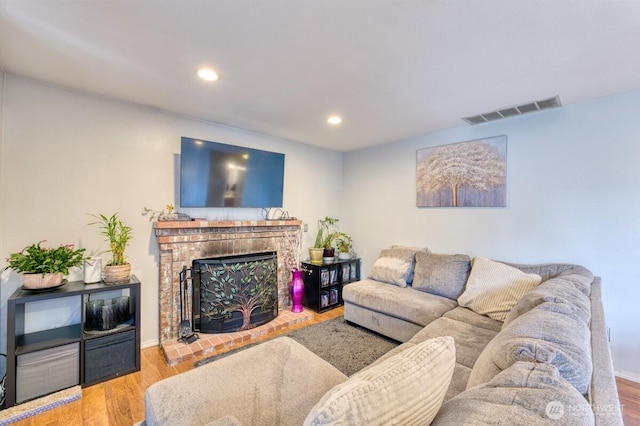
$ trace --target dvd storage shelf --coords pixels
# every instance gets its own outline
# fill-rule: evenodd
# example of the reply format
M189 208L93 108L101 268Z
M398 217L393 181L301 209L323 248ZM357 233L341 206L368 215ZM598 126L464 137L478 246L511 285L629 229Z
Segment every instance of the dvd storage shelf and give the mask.
M53 290L36 292L18 288L7 301L7 351L6 398L4 407L8 407L76 385L88 386L122 375L140 370L140 283L133 274L128 282L116 284L71 282ZM63 299L62 304L73 312L79 312L80 323L34 331L33 312L46 315L47 303L56 299ZM60 320L67 321L66 316Z
M360 259L350 259L348 260L340 260L330 263L325 263L318 265L306 262L302 262L302 267L309 272L304 274L303 273L305 286L303 300L303 305L318 312L323 312L339 306L343 304L342 293L343 285L360 280Z

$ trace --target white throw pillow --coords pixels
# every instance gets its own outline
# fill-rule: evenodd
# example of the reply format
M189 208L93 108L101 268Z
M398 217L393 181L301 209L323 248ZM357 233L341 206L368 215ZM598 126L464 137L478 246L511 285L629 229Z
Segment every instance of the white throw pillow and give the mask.
M450 383L455 364L455 347L453 337L445 336L428 340L405 350L375 365L360 371L327 392L311 411L305 420L304 425L324 425L331 424L380 426L412 424L428 425L438 412Z
M383 249L378 258L374 264L368 278L378 281L393 284L401 287L405 287L412 281L416 250L408 248L394 248L390 249Z
M458 304L463 307L467 307L477 313L488 316L499 321L504 321L508 313L524 295L541 283L541 277L536 274L527 274L516 268L478 256L474 258L470 275L465 290L458 299Z

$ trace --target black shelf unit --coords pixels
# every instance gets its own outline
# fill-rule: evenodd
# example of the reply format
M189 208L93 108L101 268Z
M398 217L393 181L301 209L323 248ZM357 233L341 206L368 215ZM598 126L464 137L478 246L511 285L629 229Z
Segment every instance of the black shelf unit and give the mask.
M343 304L342 291L344 285L360 280L360 258L344 260L338 260L329 263L317 264L303 262L302 267L308 272L303 274L305 286L303 300L303 305L317 312L324 312L335 308Z
M60 287L44 292L36 292L18 288L7 301L7 368L5 409L17 404L17 397L21 383L18 383L18 362L20 357L27 357L67 348L73 352L73 357L65 365L73 369L73 376L62 382L88 386L126 374L140 370L140 281L133 274L128 282L113 284L100 283L86 284L82 281L70 282ZM36 302L48 301L63 298L77 298L81 319L80 323L44 330L26 333L28 319L26 313L28 304ZM130 319L125 323L119 324L111 330L97 331L85 330L86 317L84 304L91 298L99 298L101 294L117 294L129 297L129 309ZM46 369L48 361L44 360L37 368ZM33 397L39 397L52 392L46 391ZM28 367L21 367L29 374ZM53 391L65 389L66 385ZM53 370L57 365L52 364Z

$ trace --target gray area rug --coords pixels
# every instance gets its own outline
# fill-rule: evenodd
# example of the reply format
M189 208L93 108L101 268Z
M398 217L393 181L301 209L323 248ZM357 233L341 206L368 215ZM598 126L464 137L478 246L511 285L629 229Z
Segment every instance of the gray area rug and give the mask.
M345 321L342 316L334 319L302 328L291 332L286 335L304 346L348 376L360 370L373 362L390 350L398 346L399 342ZM196 367L211 362L260 343L260 342L201 360L196 363Z

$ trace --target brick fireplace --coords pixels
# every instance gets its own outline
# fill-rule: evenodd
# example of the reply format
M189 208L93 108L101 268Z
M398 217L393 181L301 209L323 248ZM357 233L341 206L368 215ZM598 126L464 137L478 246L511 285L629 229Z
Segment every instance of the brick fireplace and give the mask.
M160 251L159 278L159 307L160 343L169 362L168 348L175 349L181 353L190 352L181 347L175 348L180 320L180 289L179 274L183 267L191 268L193 259L274 251L278 252L278 302L280 311L288 311L291 305L289 290L290 275L282 263L283 252L290 249L285 242L285 236L300 232L302 222L297 220L272 221L159 221L154 224L155 233ZM192 355L196 355L211 346L206 342L198 342L191 350ZM273 322L284 320L289 316L279 315ZM304 315L294 317L294 323L298 320L306 320ZM199 351L198 347L205 347Z

